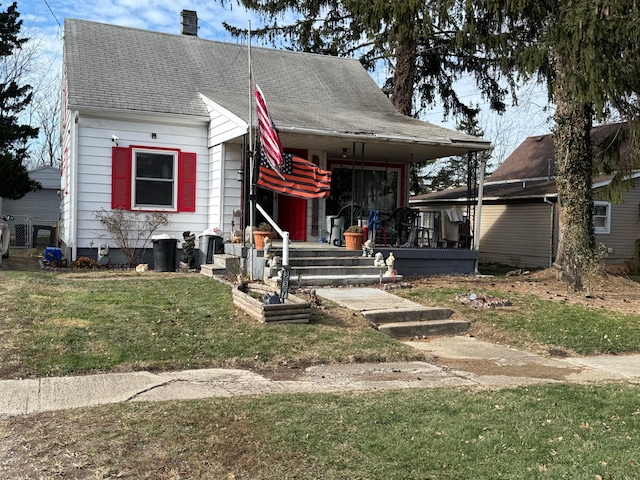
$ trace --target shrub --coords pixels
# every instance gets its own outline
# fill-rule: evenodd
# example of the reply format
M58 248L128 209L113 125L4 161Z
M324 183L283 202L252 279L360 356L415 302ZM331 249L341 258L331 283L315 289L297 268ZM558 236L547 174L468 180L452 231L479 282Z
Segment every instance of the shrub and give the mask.
M168 214L161 212L151 212L143 214L119 208L111 211L107 211L103 208L94 214L97 220L101 222L119 249L123 252L130 266L135 266L141 262L145 247L151 237L156 230L169 224Z

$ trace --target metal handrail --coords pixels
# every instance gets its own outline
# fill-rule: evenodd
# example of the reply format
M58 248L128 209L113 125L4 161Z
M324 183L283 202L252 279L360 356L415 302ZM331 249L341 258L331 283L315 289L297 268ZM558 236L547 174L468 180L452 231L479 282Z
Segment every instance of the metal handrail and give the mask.
M282 264L284 268L289 266L289 231L283 231L266 211L256 202L255 206L258 211L264 216L267 221L278 233L282 237L283 241L282 254Z

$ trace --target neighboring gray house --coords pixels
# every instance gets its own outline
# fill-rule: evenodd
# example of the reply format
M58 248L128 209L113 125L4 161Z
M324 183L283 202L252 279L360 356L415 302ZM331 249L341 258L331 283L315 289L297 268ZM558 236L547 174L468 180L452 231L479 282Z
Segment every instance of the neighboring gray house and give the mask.
M556 256L558 236L557 190L555 180L555 167L552 135L528 137L487 179L484 185L479 248L479 261L483 263L495 263L526 268L551 266ZM611 177L601 176L593 179L594 197L594 223L597 242L603 244L608 252L605 261L612 269L624 269L638 257L640 245L640 184L636 181L630 190L623 194L623 203L617 204L599 199L598 190L611 182ZM453 209L463 213L467 200L467 186L410 198L410 205L425 211L442 211L443 215ZM624 128L624 124L612 124L593 128L591 136L595 146L603 144L617 131ZM620 155L624 158L627 153L627 145L623 144ZM631 182L640 177L640 171L628 177ZM471 225L475 225L475 219L471 218Z
M43 188L28 193L19 200L4 200L2 212L6 215L13 215L14 219L9 222L14 245L21 247L42 246L54 246L60 211L60 170L49 166L44 166L27 171L31 180L39 182ZM46 243L46 245L39 245L39 243ZM42 239L38 242L38 236Z
M247 46L199 39L191 29L180 34L167 34L67 18L65 22L64 46L62 138L63 142L61 240L64 255L72 261L81 255L95 256L97 246L106 235L94 212L120 207L136 211L160 210L170 213L170 225L160 232L182 239L182 231L200 232L216 226L226 240L245 225L249 174L243 156L250 124L257 125L249 83ZM368 209L380 208L368 184L384 185L385 209L408 205L408 164L489 148L487 141L401 115L356 59L343 58L254 47L251 51L253 78L265 94L270 114L279 132L284 147L335 173L331 198L305 200L258 189L259 202L295 240L316 241L325 235L326 217L352 199ZM184 25L197 23L195 12L183 11ZM245 212L243 225L239 225L233 214L239 210Z

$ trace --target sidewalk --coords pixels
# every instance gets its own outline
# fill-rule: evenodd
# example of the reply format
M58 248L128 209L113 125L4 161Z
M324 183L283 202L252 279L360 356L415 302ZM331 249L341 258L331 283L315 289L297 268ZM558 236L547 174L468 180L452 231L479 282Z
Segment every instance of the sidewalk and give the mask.
M459 387L476 388L494 388L545 383L591 383L613 381L626 381L640 379L640 355L591 357L562 359L543 357L488 343L464 336L454 336L407 343L433 356L435 363L419 362L401 363L322 365L307 368L298 379L285 381L271 380L250 371L234 369L209 369L159 373L139 372L93 375L76 377L52 377L37 379L0 381L0 416L12 416L47 411L133 401L157 401L283 393L317 393L415 388Z

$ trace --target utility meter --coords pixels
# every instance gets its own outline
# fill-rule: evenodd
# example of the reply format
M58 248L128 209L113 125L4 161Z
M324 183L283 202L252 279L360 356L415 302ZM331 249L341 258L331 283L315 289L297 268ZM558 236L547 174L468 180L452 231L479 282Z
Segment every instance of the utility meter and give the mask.
M98 261L101 265L105 266L109 264L109 259L108 255L109 251L109 247L108 244L99 244L98 247Z

